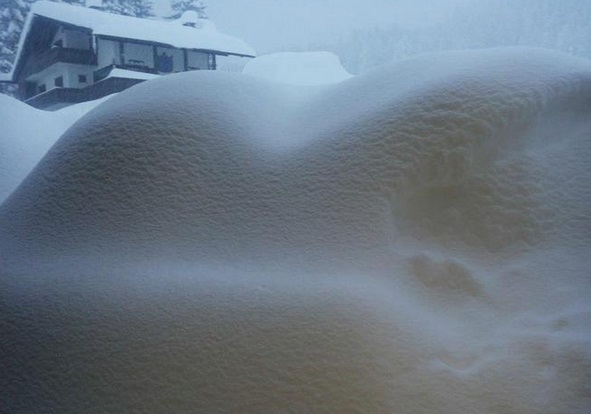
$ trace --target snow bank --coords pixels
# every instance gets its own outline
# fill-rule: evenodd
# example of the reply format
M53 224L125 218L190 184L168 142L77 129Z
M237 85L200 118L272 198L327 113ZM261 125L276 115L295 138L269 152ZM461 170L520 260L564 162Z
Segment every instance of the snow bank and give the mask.
M80 118L105 101L116 95L112 94L95 100L74 104L52 112L52 119L59 124L64 132Z
M1 402L11 410L142 411L308 412L485 413L585 413L591 409L590 261L591 220L587 209L591 201L590 138L591 63L546 51L522 48L424 55L312 92L237 75L206 72L174 74L138 85L110 99L70 129L0 209L0 314L3 318L2 363L7 384Z
M0 147L0 204L5 200L37 163L64 131L83 115L107 98L71 106L55 112L50 112L38 110L32 107L6 95L0 94L0 124L1 128Z
M303 53L285 52L261 56L249 61L242 72L245 74L255 76L269 81L292 85L311 86L338 83L353 77L342 67L338 57L334 54L330 52L309 52Z
M55 123L50 113L39 111L13 98L0 94L0 126L1 131L0 146L0 204L9 195L36 164L63 132L63 128Z

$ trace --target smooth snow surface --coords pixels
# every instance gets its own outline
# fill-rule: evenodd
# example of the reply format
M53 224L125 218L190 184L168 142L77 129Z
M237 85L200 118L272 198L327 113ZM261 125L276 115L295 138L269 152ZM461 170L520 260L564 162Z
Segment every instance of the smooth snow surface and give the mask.
M591 63L544 50L502 49L423 55L335 85L304 89L257 80L243 75L205 72L175 74L146 82L109 99L70 128L0 209L1 406L5 412L131 412L498 413L587 413L591 411L591 214Z
M330 52L281 52L258 57L248 62L243 71L244 74L255 76L266 80L285 84L306 86L310 86L339 83L352 77L342 66L338 57L334 54Z
M61 135L69 127L83 115L109 97L70 106L55 112L50 112L39 110L8 96L0 94L0 204L4 201L32 169Z

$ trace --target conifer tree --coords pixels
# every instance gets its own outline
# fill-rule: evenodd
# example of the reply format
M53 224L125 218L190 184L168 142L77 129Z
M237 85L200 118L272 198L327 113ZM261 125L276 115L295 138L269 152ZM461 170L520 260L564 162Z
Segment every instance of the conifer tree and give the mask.
M168 17L171 19L176 19L180 17L184 12L189 10L197 12L198 16L201 18L206 18L205 6L202 0L172 0L171 4L172 14Z
M103 6L104 10L111 13L144 18L150 17L154 15L152 8L154 4L149 0L103 0Z
M153 9L153 5L152 1L146 0L127 0L133 16L143 18L154 17Z
M12 64L21 32L28 12L30 8L30 2L26 0L6 0L5 5L0 13L0 72L8 72L12 69Z
M30 7L31 0L4 0L5 2L0 12L0 73L7 73L11 71L16 52L17 47L23 26ZM0 86L0 92L13 95L16 90L15 86L2 83Z
M34 0L5 0L3 6L0 10L0 73L6 73L11 70L19 40L27 15ZM63 0L63 2L73 4L82 4L84 0Z

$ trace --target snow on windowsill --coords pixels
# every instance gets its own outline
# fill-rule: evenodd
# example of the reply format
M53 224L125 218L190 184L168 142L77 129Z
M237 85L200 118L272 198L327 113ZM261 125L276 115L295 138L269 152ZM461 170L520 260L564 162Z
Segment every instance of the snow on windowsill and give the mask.
M124 69L114 68L105 79L110 78L122 78L135 79L148 80L160 77L161 75L154 74L142 72L133 71Z

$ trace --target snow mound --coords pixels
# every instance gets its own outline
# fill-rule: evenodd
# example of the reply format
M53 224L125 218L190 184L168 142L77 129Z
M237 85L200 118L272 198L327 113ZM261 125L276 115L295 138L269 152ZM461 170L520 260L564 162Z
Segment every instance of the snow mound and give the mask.
M186 10L180 17L174 21L174 23L196 28L196 29L208 31L213 33L218 32L215 23L210 20L206 19L200 18L198 13L194 10Z
M204 72L175 74L144 83L113 97L69 129L0 209L0 310L6 330L0 338L9 393L1 395L4 405L16 411L54 410L111 411L124 407L138 411L312 412L483 413L582 413L591 410L590 258L591 146L591 63L548 51L518 48L425 55L334 85L304 89L231 74Z
M11 193L31 170L63 132L64 128L54 120L50 113L37 110L9 96L0 94L0 123L1 127L0 148L0 204Z
M330 52L281 52L257 57L248 62L243 71L244 74L255 76L269 81L292 85L311 86L338 83L343 81L352 77L341 65L339 58L334 54Z

